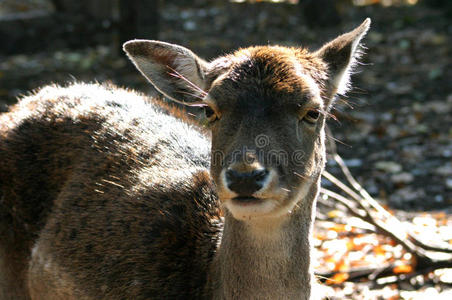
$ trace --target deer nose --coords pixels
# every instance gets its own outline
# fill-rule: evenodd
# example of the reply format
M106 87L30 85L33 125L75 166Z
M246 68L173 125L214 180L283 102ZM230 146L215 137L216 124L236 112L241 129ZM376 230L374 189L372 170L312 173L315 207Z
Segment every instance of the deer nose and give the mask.
M265 180L268 176L269 172L265 169L260 169L247 172L240 172L232 169L228 169L225 173L226 181L228 188L236 193L240 196L250 196L254 193L262 188Z

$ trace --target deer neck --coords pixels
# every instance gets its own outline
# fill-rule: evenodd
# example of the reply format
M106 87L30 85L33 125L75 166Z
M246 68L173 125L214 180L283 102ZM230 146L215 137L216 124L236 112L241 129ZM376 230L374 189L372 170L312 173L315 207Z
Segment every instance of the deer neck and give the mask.
M313 220L313 212L319 184L315 184L306 199L300 199L300 205L290 213L277 219L264 219L254 222L246 222L237 220L226 212L225 223L222 240L213 263L212 285L213 299L310 299L312 280L312 273L310 265L311 249L311 232Z

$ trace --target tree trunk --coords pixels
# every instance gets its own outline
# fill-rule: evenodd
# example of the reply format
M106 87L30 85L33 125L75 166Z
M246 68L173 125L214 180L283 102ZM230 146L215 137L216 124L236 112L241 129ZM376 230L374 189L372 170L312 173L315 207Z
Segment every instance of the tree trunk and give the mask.
M155 0L151 1L147 0L119 0L119 12L120 16L119 33L120 44L128 40L137 38L148 39L157 39L159 30L159 2L161 1Z

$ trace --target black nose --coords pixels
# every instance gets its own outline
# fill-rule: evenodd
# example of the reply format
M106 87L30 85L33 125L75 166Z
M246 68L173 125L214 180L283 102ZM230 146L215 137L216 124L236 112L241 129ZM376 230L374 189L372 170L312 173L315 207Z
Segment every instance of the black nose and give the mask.
M259 190L263 187L263 183L268 175L268 170L264 169L254 170L250 172L240 172L230 169L228 169L225 174L227 184L228 188L236 193L241 196L251 196L255 192Z

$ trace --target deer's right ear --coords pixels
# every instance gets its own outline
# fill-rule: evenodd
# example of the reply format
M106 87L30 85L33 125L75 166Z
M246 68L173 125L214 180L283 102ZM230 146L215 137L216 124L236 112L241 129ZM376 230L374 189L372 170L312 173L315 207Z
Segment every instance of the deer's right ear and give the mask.
M174 100L185 104L201 102L204 97L207 88L206 75L207 63L198 57L190 50L181 46L158 41L144 40L133 40L126 42L122 47L137 68L158 90L170 98Z
M338 37L325 45L319 50L315 54L327 63L329 80L327 83L328 92L330 97L335 95L336 93L343 94L349 89L349 82L351 70L355 65L360 54L359 47L360 42L367 32L370 26L371 21L368 17L360 26L349 32Z

